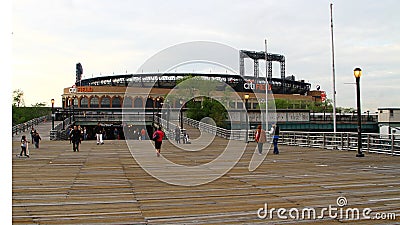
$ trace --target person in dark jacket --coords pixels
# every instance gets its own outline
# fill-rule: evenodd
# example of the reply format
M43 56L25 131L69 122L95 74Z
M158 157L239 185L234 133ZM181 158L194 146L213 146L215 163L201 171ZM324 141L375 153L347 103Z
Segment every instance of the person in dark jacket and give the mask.
M78 130L77 126L74 126L74 128L70 133L70 139L73 145L73 150L74 152L77 151L79 152L79 145L81 142L81 132L82 131Z
M175 141L178 143L180 143L181 136L181 132L179 127L177 126L175 129Z
M274 149L273 153L275 154L279 154L278 145L279 136L280 130L279 126L277 124L273 124L269 133L273 136L273 141Z
M41 139L41 138L38 132L36 132L33 137L35 148L39 148L39 143Z
M95 128L95 132L97 141L97 145L102 144L104 144L103 140L103 136L104 130L100 123L98 123L98 124Z
M33 126L32 127L30 132L32 144L34 143L34 136L36 132L37 132Z

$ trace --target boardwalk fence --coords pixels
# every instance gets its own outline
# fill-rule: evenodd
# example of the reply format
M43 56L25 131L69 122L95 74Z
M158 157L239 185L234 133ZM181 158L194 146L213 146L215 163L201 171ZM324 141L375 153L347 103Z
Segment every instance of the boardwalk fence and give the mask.
M12 129L12 135L17 135L20 133L24 132L28 130L33 126L35 126L42 122L46 121L51 119L51 115L46 115L48 116L44 116L32 119L24 123L18 124L13 126Z
M286 145L320 148L336 150L342 150L357 151L358 136L357 132L310 132L288 131L281 131L279 143ZM362 149L364 152L371 153L387 154L396 156L400 156L400 134L388 134L384 135L377 133L362 133ZM184 118L182 122L206 132L211 133L223 138L234 140L245 140L246 130L229 130L225 129L201 122L187 118ZM248 130L248 141L254 141L254 134L255 130ZM267 137L268 141L271 141L271 137Z

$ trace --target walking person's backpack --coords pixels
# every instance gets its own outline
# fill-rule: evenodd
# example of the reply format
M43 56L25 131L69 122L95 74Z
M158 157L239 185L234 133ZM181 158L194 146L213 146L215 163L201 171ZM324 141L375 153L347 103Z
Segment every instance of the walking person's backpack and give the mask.
M155 141L157 141L159 139L159 135L157 131L153 134L152 140Z

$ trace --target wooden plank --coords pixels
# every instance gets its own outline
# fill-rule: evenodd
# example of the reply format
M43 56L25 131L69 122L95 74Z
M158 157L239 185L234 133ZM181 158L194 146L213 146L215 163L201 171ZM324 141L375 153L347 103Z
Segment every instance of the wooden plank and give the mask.
M283 220L275 217L271 220L262 220L257 217L257 210L267 203L269 207L282 208L295 208L314 207L318 209L336 204L337 197L343 196L347 197L349 207L369 207L375 212L399 212L400 204L400 175L399 158L377 154L368 155L364 158L356 158L354 152L344 151L336 151L288 146L280 146L280 155L269 155L258 169L252 172L248 171L248 164L256 147L255 143L250 143L242 157L233 169L217 180L200 186L186 187L167 184L152 177L143 170L132 157L125 141L106 141L106 144L97 146L94 141L86 141L82 143L80 152L72 152L69 142L61 141L42 141L43 149L31 151L31 159L16 158L15 154L19 151L18 141L13 143L13 223L18 224L119 224L123 223L134 224L261 224L269 223L278 224L291 224L291 220ZM204 150L196 152L183 151L167 141L163 143L162 155L175 163L192 166L208 162L216 158L223 150L228 140L215 138L212 144ZM375 224L373 220L346 221L325 218L318 220L293 221L293 223L334 224L344 223L359 224ZM181 179L198 179L198 175L194 174ZM134 146L141 148L143 142L137 141ZM383 223L396 223L393 221L383 221ZM154 151L154 149L143 149L143 151Z

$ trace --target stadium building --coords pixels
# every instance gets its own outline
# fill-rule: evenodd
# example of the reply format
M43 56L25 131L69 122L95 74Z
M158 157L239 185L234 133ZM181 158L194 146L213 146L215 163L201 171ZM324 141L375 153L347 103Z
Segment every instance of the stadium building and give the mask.
M259 114L259 103L255 95L265 97L266 88L272 91L274 99L282 99L297 100L307 102L313 101L322 102L324 92L319 90L311 91L311 84L300 80L295 80L294 76L285 77L284 56L267 53L271 61L267 61L268 70L267 78L258 76L258 60L265 58L265 53L259 52L240 51L240 74L170 73L125 74L121 75L103 76L85 79L81 79L83 71L81 64L77 64L76 82L73 86L64 88L62 96L62 106L57 113L58 120L71 118L73 123L87 128L89 138L94 138L93 129L99 122L106 127L107 137L112 137L115 129L119 130L120 138L123 138L122 126L128 126L135 130L145 128L150 134L155 118L159 117L160 109L165 104L164 98L184 77L201 77L205 79L216 79L228 85L243 98L229 103L230 110L242 110L245 102L244 98L245 94L250 95L246 109ZM145 111L145 121L133 121L123 124L122 117L123 110L133 115ZM185 107L178 98L172 102L168 102L168 106L171 111L180 112L174 115L184 115ZM254 76L245 76L243 61L247 57L254 59ZM272 61L278 61L281 65L281 78L272 78ZM240 125L230 120L232 129L240 129ZM134 93L125 94L128 87L133 87ZM170 118L175 121L180 118ZM249 121L255 125L256 121ZM220 87L221 93L224 87Z

